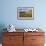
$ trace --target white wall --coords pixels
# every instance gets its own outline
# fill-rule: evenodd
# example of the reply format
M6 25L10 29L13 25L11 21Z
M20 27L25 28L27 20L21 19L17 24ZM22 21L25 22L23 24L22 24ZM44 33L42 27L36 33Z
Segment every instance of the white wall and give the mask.
M23 28L36 27L40 27L44 29L45 32L46 30L46 7L45 3L46 5L46 0L2 0L1 3L2 10L0 11L2 11L0 17L0 23L7 25L6 26L10 24L16 25L14 26L17 28ZM17 20L17 7L34 7L34 20Z

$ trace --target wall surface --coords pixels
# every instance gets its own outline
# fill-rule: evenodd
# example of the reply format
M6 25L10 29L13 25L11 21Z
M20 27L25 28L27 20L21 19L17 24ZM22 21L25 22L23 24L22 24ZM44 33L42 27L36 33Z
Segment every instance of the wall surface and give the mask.
M31 27L35 28L33 27L37 28L36 27L42 28L46 33L46 0L0 0L0 32L2 28L6 27L10 24L12 24L17 28L30 28L28 27L32 28ZM34 20L17 20L17 7L34 7Z
M17 28L23 28L36 27L42 27L40 28L46 29L46 7L45 3L46 5L46 0L42 1L44 0L2 0L0 1L1 3L1 9L0 22L0 26L1 24L6 26L10 24L12 24ZM17 7L34 7L34 20L17 20ZM46 30L45 30L45 31L46 31Z

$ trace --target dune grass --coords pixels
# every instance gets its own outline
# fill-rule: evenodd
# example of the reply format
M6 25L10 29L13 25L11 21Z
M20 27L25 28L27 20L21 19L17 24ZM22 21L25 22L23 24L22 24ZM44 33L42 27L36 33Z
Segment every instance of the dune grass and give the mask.
M20 14L20 17L32 17L32 12L20 12L19 16Z

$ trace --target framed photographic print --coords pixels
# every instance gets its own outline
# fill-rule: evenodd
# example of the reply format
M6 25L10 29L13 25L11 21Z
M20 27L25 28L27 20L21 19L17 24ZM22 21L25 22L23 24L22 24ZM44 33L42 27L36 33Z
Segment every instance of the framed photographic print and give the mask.
M34 19L34 8L32 7L18 7L17 10L17 19L24 20L30 20Z

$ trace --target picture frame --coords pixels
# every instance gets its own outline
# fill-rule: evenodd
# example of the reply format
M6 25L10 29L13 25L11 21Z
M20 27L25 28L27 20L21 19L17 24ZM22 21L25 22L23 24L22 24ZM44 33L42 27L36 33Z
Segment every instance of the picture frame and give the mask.
M17 10L17 19L20 20L33 20L34 18L34 7L18 7Z

